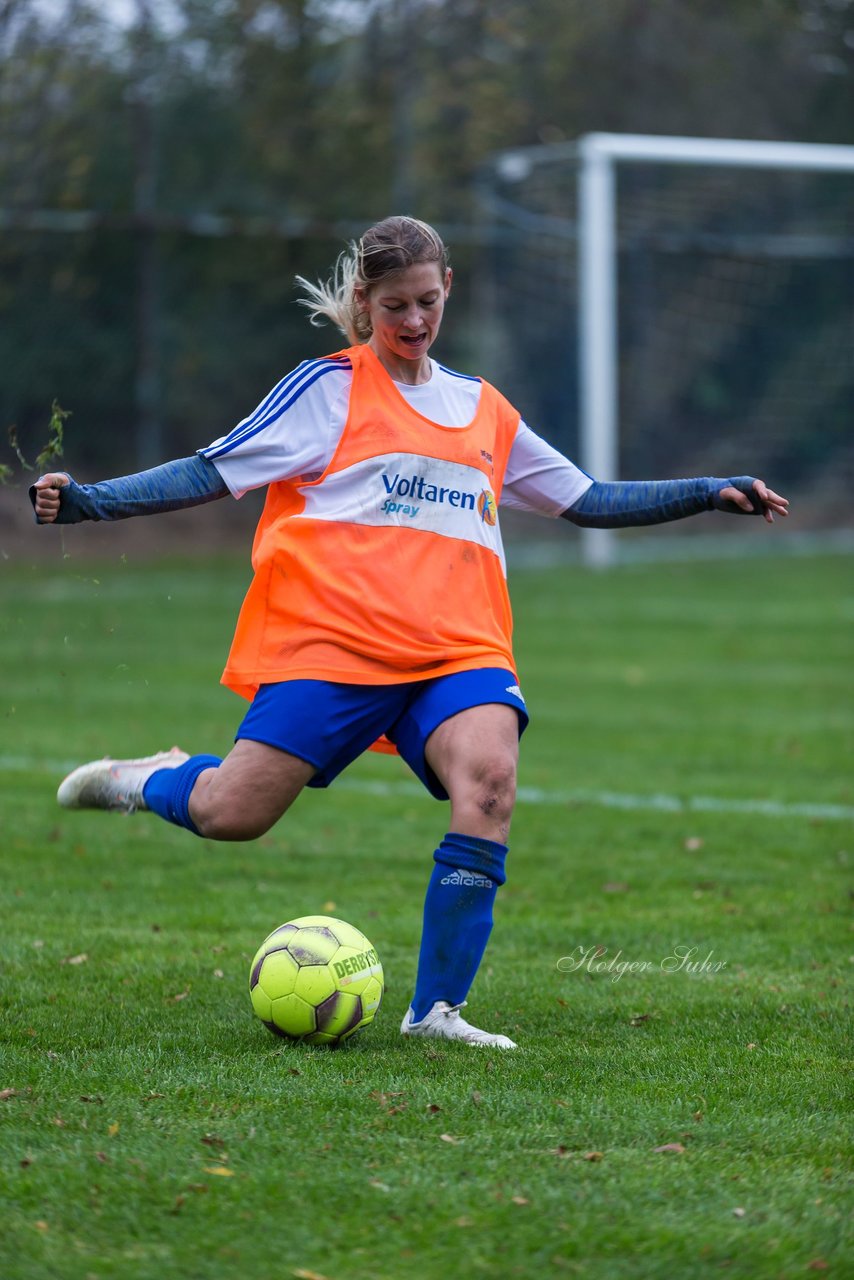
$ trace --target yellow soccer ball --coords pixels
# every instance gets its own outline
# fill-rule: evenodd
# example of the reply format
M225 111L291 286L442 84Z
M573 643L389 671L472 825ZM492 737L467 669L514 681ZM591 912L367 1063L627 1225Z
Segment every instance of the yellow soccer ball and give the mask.
M346 922L327 916L305 916L281 925L267 937L255 955L250 970L249 989L254 1012L271 1032L288 1039L332 1046L342 1043L372 1022L379 1009L384 987L383 969L376 951L364 934Z

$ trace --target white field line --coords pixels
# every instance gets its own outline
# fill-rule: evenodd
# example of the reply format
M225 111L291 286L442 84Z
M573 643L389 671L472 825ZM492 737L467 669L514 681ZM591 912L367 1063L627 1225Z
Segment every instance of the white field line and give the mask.
M524 804L562 806L587 805L595 807L633 811L644 810L679 813L708 812L754 814L772 817L803 817L817 819L854 820L854 806L825 803L795 802L791 803L757 799L744 799L692 796L681 797L665 794L638 795L618 792L584 789L552 790L522 785L517 790L517 800ZM333 784L341 788L382 797L424 794L420 784L411 782L390 783L341 778Z
M675 813L709 813L753 814L767 817L854 821L854 806L815 802L785 802L766 799L743 799L723 797L679 796L662 793L643 795L612 791L587 789L550 789L520 785L517 792L518 801L524 804L560 807L586 805L601 808L629 811L653 811ZM420 783L406 780L390 781L349 778L338 778L334 784L337 789L384 799L425 795ZM22 756L0 755L0 773L35 772L50 774L59 780L81 761L38 759Z

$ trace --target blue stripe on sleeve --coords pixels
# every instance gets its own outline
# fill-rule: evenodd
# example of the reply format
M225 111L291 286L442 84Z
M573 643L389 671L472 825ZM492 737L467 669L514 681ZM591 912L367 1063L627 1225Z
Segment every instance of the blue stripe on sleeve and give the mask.
M348 357L335 357L303 362L296 369L279 383L253 413L230 432L217 447L211 446L199 451L202 456L210 459L222 456L257 434L292 406L309 387L325 374L334 371L352 369L352 363Z
M252 425L261 417L267 414L273 409L278 398L282 392L297 382L314 363L310 361L303 361L293 370L280 381L260 404L253 413L247 416L235 430L239 430L243 426Z

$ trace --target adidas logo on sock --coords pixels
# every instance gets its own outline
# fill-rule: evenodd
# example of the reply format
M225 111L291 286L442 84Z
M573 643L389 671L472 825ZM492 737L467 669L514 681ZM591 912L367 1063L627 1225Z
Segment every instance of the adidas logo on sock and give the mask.
M440 884L445 885L450 885L470 887L493 888L493 881L487 876L458 868L441 879Z

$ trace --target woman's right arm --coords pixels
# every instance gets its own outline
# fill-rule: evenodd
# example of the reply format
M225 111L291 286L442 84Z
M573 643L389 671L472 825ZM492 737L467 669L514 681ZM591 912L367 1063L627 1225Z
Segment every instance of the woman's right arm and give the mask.
M275 481L321 474L331 458L346 420L352 374L349 360L337 356L306 361L279 382L253 413L230 432L196 454L140 473L92 485L78 485L67 473L56 472L43 475L29 490L38 523L74 523L86 520L112 520L176 510L205 503L232 494L235 498Z
M143 472L90 485L79 485L66 473L49 473L40 477L29 491L38 524L69 524L90 520L113 520L178 510L203 504L226 496L229 491L215 465L199 455L167 463Z

